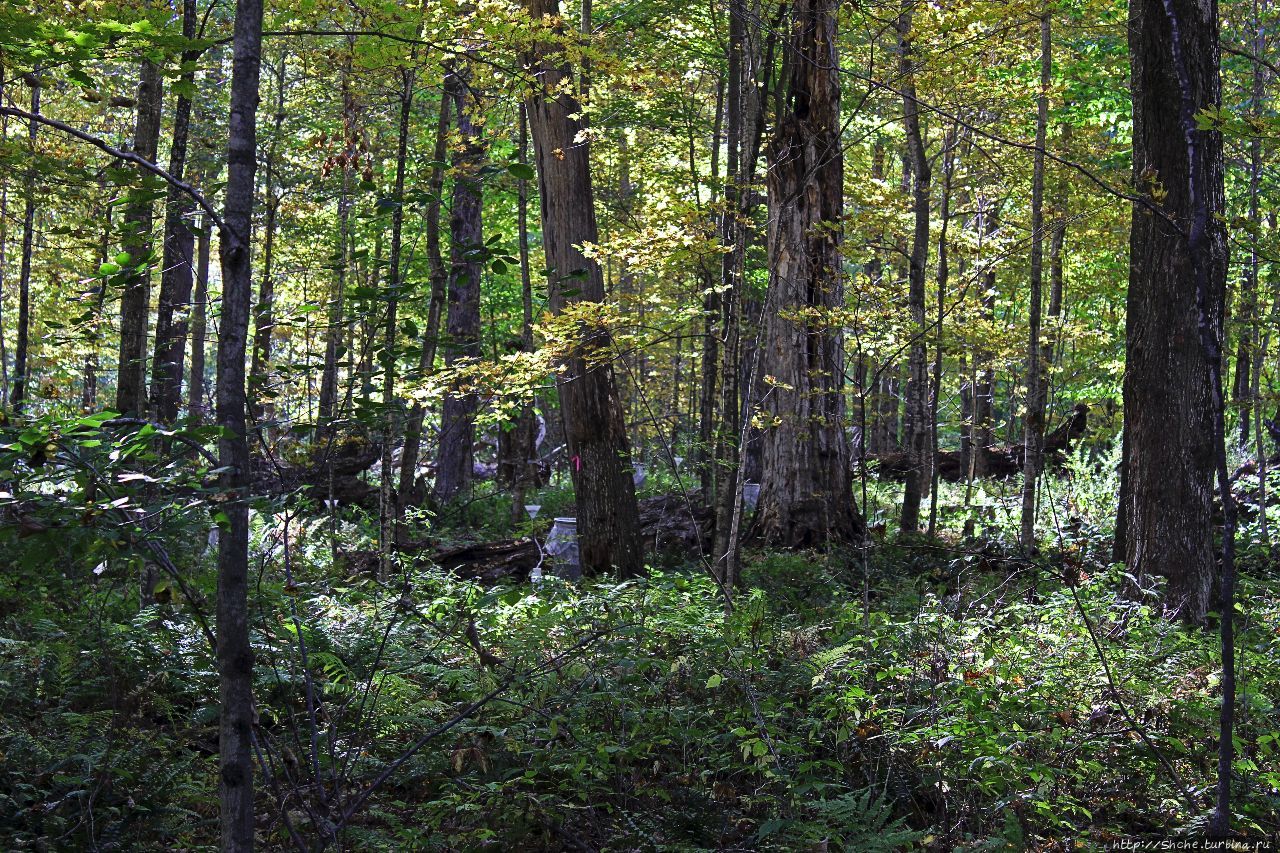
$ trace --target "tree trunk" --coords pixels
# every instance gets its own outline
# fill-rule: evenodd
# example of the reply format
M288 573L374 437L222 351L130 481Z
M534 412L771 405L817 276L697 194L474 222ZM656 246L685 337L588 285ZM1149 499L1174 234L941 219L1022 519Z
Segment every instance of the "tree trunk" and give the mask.
M192 306L190 371L188 383L188 410L191 421L198 424L203 422L206 414L205 399L205 380L208 292L211 247L212 225L206 218L197 238L197 255L195 275L195 292Z
M448 75L445 86L446 97L451 98L462 146L453 159L454 180L450 221L450 264L448 286L448 313L445 364L451 366L480 357L480 290L484 266L483 257L482 187L480 171L485 155L480 129L473 122L480 108L470 84L470 68L465 64ZM478 401L474 393L458 394L452 388L444 400L434 494L439 502L445 502L469 491L473 477L475 422Z
M739 395L742 281L745 253L746 225L743 221L743 194L750 189L742 184L747 174L741 163L744 144L744 47L747 36L745 23L746 13L744 0L732 0L729 9L726 80L724 106L727 146L724 212L720 230L721 243L730 250L722 257L719 286L724 296L709 297L703 309L721 311L718 323L725 337L723 364L715 363L718 346L704 346L703 382L705 395L715 395L716 371L721 371L718 434L712 448L712 460L704 487L704 498L713 498L707 485L715 483L715 530L713 542L713 565L726 596L731 595L738 578L737 535L734 521L741 513L739 468L741 439ZM708 338L715 330L709 325ZM704 361L709 357L714 361L709 365ZM707 423L708 439L711 424Z
M450 122L450 97L442 93L433 152L433 166L428 186L430 199L425 216L426 250L429 269L430 287L427 323L422 335L418 369L418 377L425 377L434 371L447 276L443 261L440 240L440 218L444 178L444 171ZM398 493L402 512L412 498L415 502L425 496L418 491L417 467L420 455L425 416L425 410L421 402L415 398L408 415L404 444L402 451ZM527 248L522 243L521 250L527 253Z
M900 527L904 533L919 532L921 503L928 494L932 476L932 456L929 450L930 430L928 403L929 380L927 362L925 296L925 269L928 258L930 220L931 166L920 130L919 107L916 97L911 39L912 7L908 4L903 6L896 23L898 35L899 61L908 154L913 182L914 229L909 258L909 282L908 305L913 325L911 344L909 348L905 433L906 450L911 466L906 478Z
M27 174L24 195L23 233L19 277L19 308L12 391L10 395L10 402L14 413L21 413L26 399L29 374L30 289L35 226L35 207L36 171L34 164ZM35 74L35 84L31 90L31 113L39 116L43 82L38 68ZM34 160L39 125L31 120L28 130L28 151Z
M995 378L992 353L980 347L975 356L978 373L975 388L973 437L974 453L973 469L977 477L984 476L987 469L988 453L995 441ZM988 265L982 276L981 316L986 323L994 324L997 289L996 264ZM999 207L987 198L981 203L981 210L983 237L992 238L999 232Z
M1020 547L1029 551L1035 544L1036 492L1043 454L1045 410L1045 389L1041 373L1041 328L1043 280L1045 149L1047 143L1048 95L1052 71L1051 20L1046 6L1040 20L1041 49L1040 66L1040 87L1037 101L1036 148L1034 155L1031 208L1030 284L1028 332L1026 417L1024 424L1024 456L1020 538Z
M624 417L611 364L612 338L607 326L583 322L581 339L556 376L561 398L571 471L577 499L580 558L585 572L601 572L613 569L623 578L641 573L644 562L638 535L638 517ZM551 274L549 303L553 312L561 313L572 303L598 303L604 300L604 282L599 264L583 255L580 246L598 241L589 156L589 141L578 139L580 106L562 83L566 81L563 52L551 39L536 43L532 59L538 70L539 84L529 98L527 106L540 184L544 254ZM559 15L559 0L525 0L534 22Z
M1193 110L1218 106L1219 96L1216 4L1186 0L1136 0L1130 9L1129 36L1132 67L1135 185L1147 200L1134 204L1131 235L1131 266L1127 310L1124 394L1127 465L1127 521L1126 566L1135 577L1158 575L1168 578L1166 605L1188 622L1200 623L1207 612L1214 559L1212 547L1213 479L1215 464L1211 370L1202 347L1200 323L1209 324L1208 334L1220 340L1226 257L1226 234L1218 215L1224 210L1222 144L1217 132L1198 132L1188 141L1178 107L1182 100L1181 71ZM1206 216L1199 250L1182 228L1199 214ZM1205 306L1197 307L1197 273L1206 279ZM1172 31L1169 12L1178 19L1180 34Z
M160 292L158 300L155 344L152 368L151 406L157 420L168 425L178 419L187 328L186 309L191 298L195 238L187 221L194 209L194 201L171 183L167 189ZM183 180L186 171L192 107L191 99L185 92L178 95L175 106L168 171L176 179ZM183 37L195 39L198 14L196 0L183 0ZM194 87L194 69L182 74L181 82L184 87ZM195 63L199 56L196 51L186 51L182 57L184 63Z
M512 523L517 524L526 514L524 507L526 490L531 485L536 485L538 476L537 465L533 462L536 449L537 421L532 401L522 406L512 445L515 466L512 503ZM522 303L521 343L526 352L531 352L534 346L533 329L533 298L528 239L528 181L522 177L518 179L517 224ZM529 152L528 123L524 104L520 108L517 156L519 165L527 165ZM639 376L644 375L642 368Z
M938 241L938 260L935 303L938 319L934 331L935 345L929 396L929 447L931 478L930 485L930 506L927 532L930 537L936 535L938 512L939 458L940 451L939 432L939 410L942 387L944 350L944 331L943 320L950 273L950 245L948 239L951 215L953 177L956 157L955 150L959 128L954 124L944 135L942 156L943 162L943 177L940 202L940 229Z
M352 174L356 152L355 128L357 109L350 82L353 47L349 45L342 71L341 86L343 109L343 150L338 159L341 179L337 210L337 243L334 259L334 272L328 299L328 313L325 334L325 351L317 410L317 418L322 436L331 435L332 423L338 412L338 385L339 359L342 355L347 275L349 268L350 219ZM349 344L345 349L348 363L354 363L354 347Z
M126 267L128 273L121 298L120 340L116 408L121 414L143 416L147 408L146 349L150 311L150 278L153 207L149 190L145 185L150 173L140 172L144 184L131 191L131 198L125 214L125 250L130 257ZM162 80L159 67L148 59L141 63L133 152L153 163L156 159L161 120L162 98Z
M854 509L842 387L844 370L842 333L822 313L844 307L840 249L843 208L843 163L836 28L838 0L799 0L794 7L789 52L792 58L788 89L777 132L768 148L769 252L771 278L762 371L771 385L766 410L774 424L763 432L763 478L756 525L761 538L767 544L798 548L852 541L861 531L861 521Z
M252 271L249 244L252 233L256 160L256 118L261 60L262 0L237 0L234 30L224 222L221 235L222 301L217 360L217 422L223 433L219 440L220 484L229 499L222 506L226 517L219 539L219 578L216 607L220 713L219 740L221 850L225 853L252 851L254 844L253 775L251 756L254 712L252 694L254 661L250 642L248 597L248 491L250 483L250 455L247 441L245 360L252 286Z
M278 176L276 170L277 154L284 118L287 54L281 54L275 76L277 99L274 115L274 128L264 164L263 186L267 207L264 229L262 266L257 304L253 312L253 334L251 364L248 379L248 395L251 418L257 422L269 417L273 408L269 401L271 395L267 388L269 379L274 325L274 279L275 241L281 196L278 190Z
M397 361L398 309L403 287L402 240L404 216L404 194L410 129L416 72L410 68L400 68L401 85L395 175L392 202L392 233L389 262L386 318L383 337L382 416L379 503L380 537L379 579L384 580L390 576L392 554L399 514L394 488L393 450L399 413L395 385Z

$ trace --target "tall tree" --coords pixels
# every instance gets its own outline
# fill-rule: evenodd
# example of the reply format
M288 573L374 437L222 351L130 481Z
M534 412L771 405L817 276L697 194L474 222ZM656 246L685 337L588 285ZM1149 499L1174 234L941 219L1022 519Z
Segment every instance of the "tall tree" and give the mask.
M429 271L429 289L427 322L420 341L418 376L424 377L434 370L442 311L446 297L447 274L443 260L440 237L440 224L446 153L450 124L450 98L442 93L438 115L431 173L428 184L429 199L425 216L426 253ZM419 502L424 495L420 493L417 472L425 419L425 406L415 397L408 412L397 492L401 513L412 502Z
M1194 130L1194 113L1220 104L1216 3L1191 0L1139 0L1130 6L1129 37L1132 72L1134 179L1145 198L1133 206L1130 248L1131 263L1127 307L1124 393L1127 496L1126 566L1135 577L1166 576L1166 604L1188 622L1198 623L1205 618L1214 566L1212 543L1213 479L1215 468L1213 386L1201 335L1221 339L1227 253L1225 228L1220 217L1224 207L1222 143L1219 132ZM1183 111L1191 110L1192 130L1185 129Z
M194 209L192 199L171 182L167 189L160 289L157 308L154 355L152 365L151 406L157 420L163 423L171 423L178 417L187 329L186 309L191 297L193 278L195 238L188 221ZM199 55L196 50L186 50L182 56L185 67L177 93L170 144L169 174L180 182L186 171L193 102L189 94L194 88L194 65ZM195 39L198 13L195 0L183 0L182 25L183 38Z
M28 151L33 161L26 175L24 193L23 231L19 277L19 310L13 379L13 386L9 399L14 411L19 413L24 406L29 378L30 290L32 270L36 204L35 189L37 172L34 162L39 124L34 120L28 120ZM31 76L31 112L34 117L40 114L43 79L38 68Z
M1026 417L1024 423L1024 456L1020 538L1020 544L1025 549L1033 548L1035 541L1036 494L1043 455L1046 400L1042 372L1041 334L1044 240L1045 148L1047 143L1048 95L1052 72L1051 18L1047 7L1042 10L1040 21L1040 82L1038 98L1031 203L1031 232L1029 290Z
M205 419L207 410L205 400L205 385L208 292L211 251L212 226L206 219L198 235L196 258L195 285L191 315L190 368L188 383L188 413L193 422L200 423Z
M219 441L220 485L229 499L224 504L225 519L219 540L218 587L216 608L220 714L219 753L221 848L224 853L251 851L254 845L253 771L251 756L254 711L252 693L254 663L249 630L248 587L248 491L250 480L250 454L247 440L245 362L252 288L251 240L257 158L256 129L260 79L263 0L237 0L234 28L224 215L220 238L222 277L222 302L217 359L216 418L222 434Z
M389 260L386 321L383 329L382 378L382 416L379 503L380 535L380 578L389 577L398 516L394 485L393 446L399 413L396 392L398 313L405 278L402 256L405 186L410 132L416 76L416 69L403 67L397 70L401 82L394 184L392 199L392 235Z
M150 315L150 275L152 248L153 204L149 173L140 172L140 184L131 190L123 224L124 246L128 257L120 307L120 339L116 396L116 407L119 412L139 416L147 411L147 369L146 348ZM163 84L159 66L150 59L144 59L140 65L133 152L152 164L156 159L161 122Z
M756 524L761 537L766 543L794 547L809 547L854 540L862 523L853 507L849 448L844 428L845 410L843 394L844 356L840 323L824 313L844 306L842 271L843 160L836 27L838 0L798 0L793 7L790 34L790 72L777 130L766 151L768 163L770 289L761 370L772 386L766 407L773 424L763 435L763 477Z
M448 313L445 361L448 366L480 356L480 295L483 267L482 172L484 146L481 128L475 123L480 107L472 84L470 66L464 63L446 76L445 94L454 109L459 140L452 160L454 179L449 223L451 244L448 280ZM435 489L436 500L446 501L466 492L472 483L475 437L475 415L479 402L475 394L450 392L443 401Z
M274 111L273 132L267 149L262 178L266 207L263 229L262 260L257 303L253 312L253 336L248 388L250 412L255 421L268 416L272 409L269 402L270 394L267 389L275 327L275 243L279 215L283 194L277 167L283 124L286 116L285 97L287 70L287 53L282 53L275 69L276 102Z
M932 476L928 398L929 386L926 337L925 278L929 249L931 182L932 170L920 126L920 103L916 94L912 36L913 6L908 2L903 4L896 25L907 150L904 159L904 172L909 165L912 182L914 226L909 253L909 273L908 306L912 321L912 336L908 354L908 374L906 390L904 435L909 466L906 477L900 525L902 532L918 532L920 525L921 503L928 494Z
M606 326L584 321L580 339L557 377L578 511L580 559L585 572L615 570L622 578L640 574L643 563L627 432L611 361L612 336ZM599 303L605 299L603 274L598 261L583 254L582 245L599 241L587 138L581 138L581 106L573 96L559 32L546 32L531 50L534 81L526 104L539 179L544 255L551 274L549 303L553 312L562 313L574 302ZM556 27L560 0L526 0L526 8L536 25Z

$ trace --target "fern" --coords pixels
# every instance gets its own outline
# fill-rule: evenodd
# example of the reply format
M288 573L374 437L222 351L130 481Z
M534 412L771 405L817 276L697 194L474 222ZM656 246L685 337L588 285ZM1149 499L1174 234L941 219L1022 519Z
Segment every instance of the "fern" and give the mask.
M876 795L872 788L852 790L835 797L819 799L805 805L805 819L796 822L785 834L789 843L822 844L833 850L857 850L861 853L875 853L908 849L921 838L921 833L906 827L903 818L894 818L892 802Z

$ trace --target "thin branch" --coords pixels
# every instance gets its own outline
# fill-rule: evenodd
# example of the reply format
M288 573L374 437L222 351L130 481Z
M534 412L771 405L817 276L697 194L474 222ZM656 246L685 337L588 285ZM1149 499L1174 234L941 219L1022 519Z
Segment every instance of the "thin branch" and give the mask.
M197 205L206 213L224 236L231 236L220 215L199 189L173 176L162 167L132 152L115 147L98 137L58 120L39 115L17 107L0 106L0 115L15 117L52 128L93 146L116 158L133 163L159 177L194 200Z

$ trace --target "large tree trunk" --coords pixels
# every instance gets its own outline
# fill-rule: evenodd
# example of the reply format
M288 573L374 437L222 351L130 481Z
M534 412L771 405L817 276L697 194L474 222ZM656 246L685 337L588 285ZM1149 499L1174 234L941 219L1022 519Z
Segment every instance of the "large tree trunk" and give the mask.
M1224 208L1222 142L1217 132L1195 132L1193 147L1186 137L1179 107L1183 96L1178 73L1181 64L1193 111L1219 105L1216 3L1184 0L1135 0L1130 9L1129 36L1132 67L1135 185L1147 198L1133 205L1124 387L1126 462L1126 566L1135 577L1158 575L1168 578L1166 606L1190 623L1204 620L1214 568L1212 537L1214 450L1214 407L1210 370L1202 344L1200 323L1208 324L1208 334L1220 340L1226 259L1226 234L1219 216ZM1205 218L1198 244L1183 229L1196 223L1198 213ZM1205 306L1197 307L1197 273L1204 277ZM1179 22L1180 35L1171 31L1170 11Z
M1035 545L1036 490L1043 459L1046 396L1042 376L1041 329L1043 280L1045 149L1047 141L1048 97L1052 68L1051 37L1051 21L1047 7L1042 12L1041 23L1040 91L1037 101L1036 146L1034 156L1031 207L1030 285L1028 333L1026 418L1024 424L1024 457L1020 536L1020 547L1029 550Z
M566 432L568 456L577 499L580 558L585 572L614 570L623 578L640 574L644 562L638 534L638 515L625 422L611 363L612 336L606 326L584 322L581 339L557 375ZM552 276L549 285L551 310L560 314L573 302L599 303L604 300L604 282L600 264L582 254L581 245L598 241L589 155L589 141L578 138L581 107L564 86L567 74L561 50L552 40L543 40L533 50L538 82L527 106L540 186L544 255ZM553 20L559 13L559 0L525 0L533 21Z
M904 6L896 22L899 42L899 61L908 157L913 183L914 230L909 257L909 282L908 305L912 321L912 340L909 348L905 414L905 445L912 467L906 479L900 528L905 534L919 531L921 502L928 496L932 475L928 397L929 384L926 339L927 329L925 309L925 269L928 257L930 221L931 164L926 152L919 121L920 106L916 97L911 37L912 13L910 4Z
M480 171L485 155L480 128L474 123L479 107L470 84L470 68L464 64L448 75L444 89L456 112L461 147L453 158L454 180L450 221L450 264L448 284L448 313L445 361L449 366L480 356L480 292L483 269L482 185ZM434 494L439 501L447 501L466 492L472 484L475 440L475 416L479 402L474 394L459 394L452 391L444 398Z
M794 7L790 49L791 71L785 105L776 134L768 147L769 253L771 275L762 370L773 386L765 403L773 424L763 435L763 478L756 525L764 542L787 547L812 547L856 538L862 523L853 507L849 448L844 430L843 343L838 323L833 323L821 312L844 307L840 252L843 187L839 68L836 46L837 0L799 0Z
M153 207L150 191L145 185L130 192L132 197L125 213L125 249L130 258L126 266L128 270L121 299L120 339L116 407L120 413L138 416L145 414L147 407L146 350L150 312L150 265ZM156 160L162 108L162 80L159 67L148 59L141 63L133 151L150 163ZM140 172L144 178L150 178L147 172Z
M220 714L219 751L221 851L231 853L254 849L253 775L251 753L253 734L253 653L250 643L248 597L248 495L251 461L247 440L245 363L252 285L251 240L256 162L256 123L261 58L262 0L237 0L234 30L224 222L221 238L222 300L217 361L217 422L222 431L219 443L220 485L228 497L223 510L226 516L219 542L219 578L216 608Z
M176 420L179 410L187 329L186 308L191 298L195 239L187 221L195 207L191 198L171 183L167 192L160 293L158 299L154 355L152 367L151 405L157 421L171 423ZM176 179L183 180L186 171L192 107L191 97L182 92L176 99L168 171ZM195 39L198 14L196 0L183 0L183 37ZM194 69L183 73L181 81L185 87L194 87ZM200 54L188 50L182 58L193 65Z

